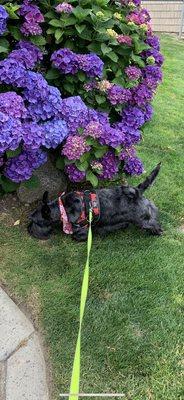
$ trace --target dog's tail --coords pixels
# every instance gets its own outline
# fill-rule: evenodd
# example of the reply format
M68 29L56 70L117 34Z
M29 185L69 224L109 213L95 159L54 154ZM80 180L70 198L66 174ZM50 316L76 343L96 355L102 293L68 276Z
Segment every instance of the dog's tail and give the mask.
M161 164L161 162L160 162L151 173L142 183L137 186L137 189L142 193L151 186L154 182L160 170Z

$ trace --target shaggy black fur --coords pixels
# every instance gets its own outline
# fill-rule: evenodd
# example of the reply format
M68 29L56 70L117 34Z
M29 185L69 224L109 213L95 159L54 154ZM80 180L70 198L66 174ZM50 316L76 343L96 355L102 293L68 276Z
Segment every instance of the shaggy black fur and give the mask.
M161 235L163 231L158 221L158 211L155 205L143 196L144 191L151 186L159 172L161 163L152 171L149 177L146 178L145 181L136 187L128 186L121 186L104 189L99 189L96 191L99 198L100 206L100 218L98 222L93 228L94 231L101 234L105 234L117 230L127 228L129 224L133 224L149 232L154 235ZM31 235L39 239L47 239L50 235L55 225L61 224L60 219L60 213L58 205L58 199L51 202L48 201L48 192L45 192L43 198L43 202L37 210L36 209L30 217L31 221L28 227L28 230ZM68 217L73 226L73 238L79 241L83 241L87 239L88 230L86 228L77 226L75 224L79 217L81 212L81 200L75 192L71 192L66 194L63 200Z

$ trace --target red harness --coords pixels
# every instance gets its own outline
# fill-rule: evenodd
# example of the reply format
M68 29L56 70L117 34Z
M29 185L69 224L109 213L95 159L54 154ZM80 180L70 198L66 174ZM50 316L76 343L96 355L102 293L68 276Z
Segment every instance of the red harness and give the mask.
M92 218L93 224L97 223L100 217L100 205L98 197L96 191L91 191L87 190L81 192L77 191L73 192L77 194L77 196L81 198L82 208L80 215L74 226L80 226L78 227L88 228L89 225L88 222L89 211L91 208L92 212ZM70 222L67 215L62 199L65 194L65 192L63 192L59 197L59 206L61 218L61 221L63 225L63 231L67 234L72 234L73 232L72 224Z

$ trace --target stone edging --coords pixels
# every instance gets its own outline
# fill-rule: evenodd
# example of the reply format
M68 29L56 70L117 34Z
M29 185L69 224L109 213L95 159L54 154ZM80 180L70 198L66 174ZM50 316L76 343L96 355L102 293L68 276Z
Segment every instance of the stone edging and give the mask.
M46 371L44 359L38 336L32 324L5 292L0 287L0 400L49 400L48 389L46 379Z

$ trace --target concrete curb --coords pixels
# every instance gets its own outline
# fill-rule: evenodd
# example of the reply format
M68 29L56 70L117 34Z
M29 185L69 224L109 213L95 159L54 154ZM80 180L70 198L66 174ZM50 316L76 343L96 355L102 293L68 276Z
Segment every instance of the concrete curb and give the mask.
M46 379L46 372L45 363L38 336L33 326L27 318L5 292L0 287L0 400L49 400L48 389Z

